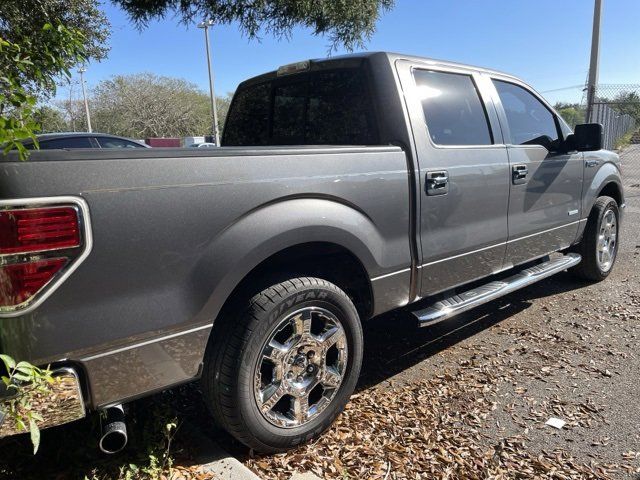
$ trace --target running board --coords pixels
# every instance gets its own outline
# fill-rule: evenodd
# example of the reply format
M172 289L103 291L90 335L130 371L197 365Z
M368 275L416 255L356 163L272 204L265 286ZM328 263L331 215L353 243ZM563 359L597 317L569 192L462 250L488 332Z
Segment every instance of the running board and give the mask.
M582 257L578 254L570 253L563 256L549 260L529 268L524 269L513 275L503 280L490 282L467 291L439 301L424 309L412 312L418 318L419 326L429 326L444 320L527 286L567 269L580 263Z

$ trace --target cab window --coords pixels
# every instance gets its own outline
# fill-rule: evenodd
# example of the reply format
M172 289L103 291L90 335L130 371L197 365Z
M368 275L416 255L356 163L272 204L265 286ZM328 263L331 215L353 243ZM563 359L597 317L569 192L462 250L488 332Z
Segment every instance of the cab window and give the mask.
M429 135L434 144L447 146L486 145L494 144L486 112L473 79L470 75L426 70L416 70L414 74L417 90L421 103Z
M515 145L521 145L538 144L540 137L547 136L553 141L557 141L559 136L555 118L551 111L536 97L524 88L511 83L494 79L493 81L506 115L511 137L511 143Z

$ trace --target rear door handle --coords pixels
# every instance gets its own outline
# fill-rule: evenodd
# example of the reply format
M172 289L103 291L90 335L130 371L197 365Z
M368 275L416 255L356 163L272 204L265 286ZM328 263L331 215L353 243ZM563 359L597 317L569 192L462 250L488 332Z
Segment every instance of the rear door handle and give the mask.
M438 171L432 171L426 173L425 182L425 186L426 194L430 196L440 195L444 195L448 193L448 188L449 178L447 170L440 170Z
M527 182L528 169L527 165L520 164L512 166L512 178L513 184L523 184Z

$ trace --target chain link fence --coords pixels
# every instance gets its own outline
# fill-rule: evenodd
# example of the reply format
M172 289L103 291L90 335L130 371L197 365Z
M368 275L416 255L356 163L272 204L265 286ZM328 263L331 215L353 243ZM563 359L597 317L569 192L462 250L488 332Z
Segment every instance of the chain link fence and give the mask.
M605 148L617 151L621 157L623 165L623 179L628 195L640 195L640 85L605 85L597 86L594 102L590 109L585 105L586 112L590 117L588 121L602 124L604 132L604 142Z

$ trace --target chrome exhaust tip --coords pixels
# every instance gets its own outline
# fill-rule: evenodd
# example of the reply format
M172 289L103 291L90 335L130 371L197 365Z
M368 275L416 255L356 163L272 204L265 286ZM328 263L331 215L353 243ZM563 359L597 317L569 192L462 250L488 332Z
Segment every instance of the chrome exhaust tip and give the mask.
M101 436L99 442L99 447L101 451L107 454L113 454L119 452L124 449L127 444L128 438L123 405L117 405L104 410L105 418L103 422Z

